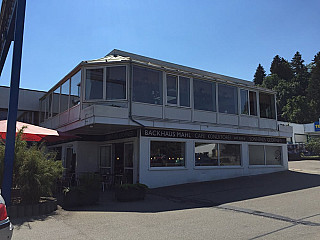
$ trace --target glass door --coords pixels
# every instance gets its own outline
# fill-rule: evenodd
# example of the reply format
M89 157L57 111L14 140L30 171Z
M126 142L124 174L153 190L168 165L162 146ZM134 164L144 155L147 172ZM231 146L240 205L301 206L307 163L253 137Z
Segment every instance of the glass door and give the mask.
M100 167L100 171L101 175L111 175L112 173L112 146L110 145L106 145L104 146L100 146Z
M133 183L133 170L134 150L133 143L125 143L124 146L124 171L125 181L128 183Z

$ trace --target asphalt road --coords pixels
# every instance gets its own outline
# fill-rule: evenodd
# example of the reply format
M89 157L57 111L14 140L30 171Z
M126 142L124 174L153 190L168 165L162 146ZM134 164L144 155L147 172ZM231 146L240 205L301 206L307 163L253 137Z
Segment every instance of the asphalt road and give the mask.
M114 201L110 193L103 194L98 205L70 211L60 209L54 214L33 219L13 219L14 227L13 239L122 239L253 239L320 239L320 161L289 162L290 171L264 175L201 183L154 189L149 193L144 201L128 203L119 203Z

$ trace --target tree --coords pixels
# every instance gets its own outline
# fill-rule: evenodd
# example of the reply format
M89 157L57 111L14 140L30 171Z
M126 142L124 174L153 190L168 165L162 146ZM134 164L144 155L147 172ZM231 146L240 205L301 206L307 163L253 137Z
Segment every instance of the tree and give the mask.
M254 79L253 81L255 85L262 85L263 81L266 76L265 70L264 69L262 65L260 64L259 64L254 75Z
M305 123L309 122L309 106L307 100L305 96L294 96L293 98L289 99L288 98L287 104L283 107L283 111L282 115L286 120L290 122L301 123Z
M264 78L264 80L262 84L262 86L269 89L273 89L278 85L280 80L281 80L277 74L271 74Z
M314 58L313 62L314 66L312 69L310 78L307 90L307 96L310 103L311 104L312 104L315 110L315 118L317 118L312 120L314 121L315 120L320 117L320 65L319 52Z
M271 64L270 70L271 74L275 74L279 76L279 78L289 81L291 81L293 74L291 67L289 63L286 59L278 57L280 56L278 55L276 55L273 60Z
M292 57L291 64L290 62L293 72L294 76L292 79L292 81L297 83L298 87L296 93L294 94L299 95L306 96L307 92L308 85L310 74L308 71L308 68L304 65L304 61L302 58L301 54L297 51L293 58Z

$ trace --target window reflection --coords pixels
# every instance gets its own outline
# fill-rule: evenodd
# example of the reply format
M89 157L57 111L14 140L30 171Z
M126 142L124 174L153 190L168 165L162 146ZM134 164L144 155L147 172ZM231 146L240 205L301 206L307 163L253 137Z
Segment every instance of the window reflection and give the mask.
M275 119L276 117L275 112L275 108L274 95L264 93L260 93L259 95L260 111L260 117L264 118Z
M241 145L237 144L219 144L219 151L220 165L223 166L230 166L235 165L240 166L241 164L241 151L240 149Z
M249 114L248 101L248 90L244 90L242 89L240 90L241 106L240 113L243 114Z
M195 78L193 82L194 94L194 108L200 110L212 111L216 111L215 105L215 95L216 97L215 90L215 84L216 83L207 81L196 79Z
M71 107L76 105L80 103L80 94L81 74L81 70L71 77L71 82L70 99L70 103Z
M205 143L195 143L195 166L218 166L218 148L217 144Z
M101 68L97 69L87 69L86 72L86 91L85 98L86 100L101 99L103 98L103 69Z
M160 71L155 70L142 67L133 66L133 101L154 104L162 104L162 72Z
M178 81L176 76L167 75L167 103L170 104L177 104L177 89Z
M256 92L250 91L249 91L250 107L250 115L257 116L257 101Z
M219 84L218 91L218 96L219 112L222 113L234 114L238 114L238 101L237 96L238 96L236 87L222 84Z
M107 67L106 70L106 96L107 100L124 99L126 99L126 67L124 66L118 66L116 67Z
M188 78L179 76L179 94L180 106L190 107L190 79Z
M151 141L150 144L150 166L153 167L174 167L185 166L185 143L183 142L169 142Z

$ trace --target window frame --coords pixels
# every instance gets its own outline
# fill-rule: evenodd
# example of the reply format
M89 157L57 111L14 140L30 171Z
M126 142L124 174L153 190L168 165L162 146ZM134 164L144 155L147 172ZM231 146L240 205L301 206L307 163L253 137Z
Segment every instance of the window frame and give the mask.
M240 112L241 108L240 110L241 99L239 102L240 94L240 87L236 85L228 84L229 83L218 82L217 87L216 85L217 93L217 97L216 95L218 108L216 112L219 114L236 115L241 115ZM235 113L230 113L220 112L220 107L219 94L219 90L221 85L227 86L228 87L232 87L236 89L236 91L235 91L237 95L235 98L235 99L237 102L235 106L235 108L237 112Z
M118 102L127 101L128 99L128 92L129 74L128 70L129 68L127 64L117 64L113 65L97 66L92 66L86 67L83 69L84 75L83 73L84 79L84 85L82 90L79 91L83 93L83 102L87 103L102 102ZM125 83L126 84L125 89L125 99L107 99L107 90L106 69L112 67L125 67L126 80ZM102 99L86 99L86 85L87 77L86 79L87 70L91 70L89 69L103 69L103 81Z
M283 154L283 147L280 145L275 145L263 144L256 143L252 144L248 144L248 167L251 168L262 168L260 167L266 168L270 167L275 168L279 168L284 167ZM250 157L249 146L263 146L264 152L264 164L262 165L251 165L250 162ZM268 165L267 162L267 158L266 147L280 147L281 149L281 163L278 165Z
M192 108L191 105L191 80L192 78L188 76L173 74L175 73L165 72L165 93L165 101L164 101L166 106L170 106L182 108L186 108L190 109ZM189 106L183 106L180 104L181 100L180 91L180 79L181 77L189 79ZM168 103L168 89L167 76L175 77L177 81L177 85L176 83L177 89L177 102L176 104Z

